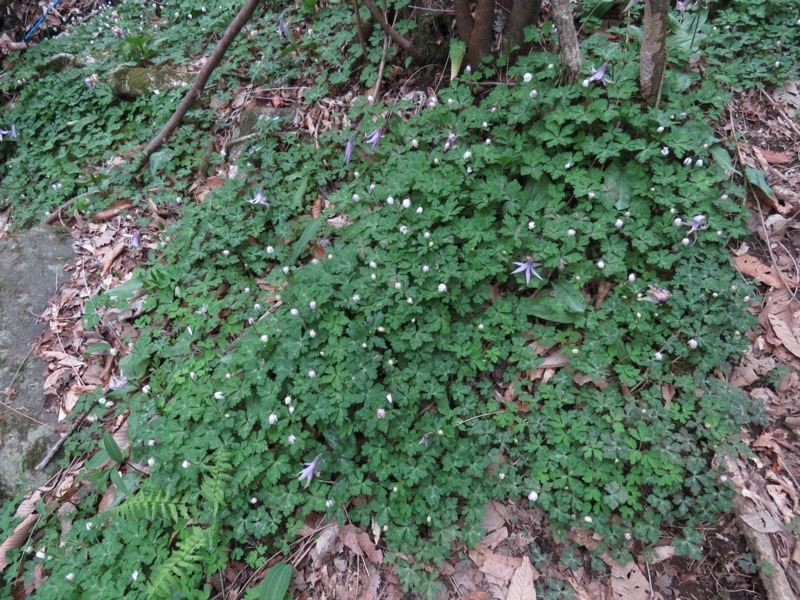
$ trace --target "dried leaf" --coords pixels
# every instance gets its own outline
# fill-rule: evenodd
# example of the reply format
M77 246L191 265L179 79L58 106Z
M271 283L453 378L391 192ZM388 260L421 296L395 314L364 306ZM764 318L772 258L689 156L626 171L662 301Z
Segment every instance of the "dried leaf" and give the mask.
M131 209L135 204L129 200L117 200L107 209L95 214L92 218L93 221L98 222L106 221L123 212Z
M0 572L4 570L9 564L6 556L8 551L17 549L22 547L28 539L30 530L38 521L41 515L34 513L28 515L25 520L16 526L13 532L0 546Z
M800 358L800 340L797 335L798 331L796 326L791 327L784 322L778 315L770 314L768 316L769 321L772 326L776 336L780 339L786 349L799 358Z
M775 288L784 288L781 278L776 273L775 269L769 267L753 256L746 254L745 255L733 257L737 267L742 274L748 276L753 277L765 284ZM783 279L789 287L800 287L800 283L795 282L785 276Z
M475 591L459 597L455 600L490 600L491 596L488 592L482 591Z
M784 152L774 152L767 150L755 147L753 147L757 152L761 154L768 163L775 164L786 164L791 162L793 160Z
M357 556L363 556L363 552L359 544L355 531L355 526L349 524L342 527L338 535L339 539Z
M509 517L508 511L505 506L495 501L491 501L484 506L485 516L481 523L484 529L488 534L504 526Z
M359 545L371 562L377 565L381 564L383 561L383 554L381 550L376 547L366 532L360 532L357 536Z
M610 585L613 599L617 600L647 600L650 598L651 590L646 577L644 576L635 562L631 561L622 567L615 562L612 564Z
M538 576L527 557L522 559L522 564L515 572L510 583L506 600L536 600L536 593L534 583Z

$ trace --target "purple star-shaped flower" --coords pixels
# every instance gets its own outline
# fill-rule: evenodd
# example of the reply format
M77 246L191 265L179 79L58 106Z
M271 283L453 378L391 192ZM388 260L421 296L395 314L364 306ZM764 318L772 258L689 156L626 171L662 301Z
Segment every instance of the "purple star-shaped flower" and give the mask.
M605 74L609 63L604 62L599 69L595 69L592 66L592 75L588 78L583 81L583 87L588 87L590 83L594 81L598 81L604 85L613 81Z
M657 286L649 285L648 288L650 295L641 297L637 300L642 301L648 301L658 305L667 301L671 297L671 293L667 290L663 288Z
M322 455L323 454L319 454L309 463L303 463L307 466L297 475L300 481L306 480L304 487L307 488L311 483L313 478L317 473L317 467Z
M706 218L703 214L693 217L690 222L684 222L677 218L675 222L677 226L685 226L690 228L687 235L700 231L705 230L709 228L709 224L703 224Z
M354 136L351 136L346 143L344 163L347 164L351 161L352 154L354 147Z
M3 136L8 135L12 138L17 138L17 132L15 127L16 126L12 124L10 130L4 130L0 129L0 141L4 140L3 139Z
M286 28L282 17L279 20L278 26L276 31L279 37L280 38L281 38L285 37L286 33Z
M689 7L692 1L693 0L679 0L676 6L676 10L681 13L685 12Z
M382 136L382 127L379 127L366 136L366 142L370 145L372 150L375 151L377 148L379 143Z
M269 202L265 199L264 192L263 188L260 188L255 197L248 200L248 203L255 204L261 204L267 208L271 207L270 206Z
M526 257L525 262L513 262L514 265L519 267L510 274L515 274L524 272L526 279L526 285L529 285L531 276L532 275L543 281L544 280L536 270L536 267L542 266L542 264L536 261L531 257Z
M422 437L419 442L420 445L423 445L427 447L429 444L429 433L425 433Z

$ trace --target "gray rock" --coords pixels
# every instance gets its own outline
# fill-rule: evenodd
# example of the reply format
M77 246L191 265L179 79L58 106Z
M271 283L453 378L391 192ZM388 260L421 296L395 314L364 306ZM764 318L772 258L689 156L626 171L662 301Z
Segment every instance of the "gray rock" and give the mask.
M0 501L9 497L17 484L43 485L57 466L54 461L43 473L32 470L60 436L51 430L57 424L57 414L44 407L43 389L45 364L33 358L31 351L45 327L45 323L37 323L37 315L42 314L57 288L68 276L62 272L62 267L71 260L73 253L69 235L49 226L40 226L21 234L0 239L0 392L12 387L17 393L9 396L0 393L0 458ZM36 420L50 426L39 425Z
M175 70L167 68L143 67L126 67L113 72L108 77L108 81L115 95L124 98L134 98L146 95L152 95L155 89L159 92L185 87L191 84L195 78L195 74Z

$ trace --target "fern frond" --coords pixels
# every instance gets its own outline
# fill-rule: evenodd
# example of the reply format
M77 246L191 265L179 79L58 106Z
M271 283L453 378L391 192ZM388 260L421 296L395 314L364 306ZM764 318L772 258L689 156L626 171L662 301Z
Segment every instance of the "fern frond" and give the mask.
M231 477L232 466L230 460L230 455L226 450L221 450L216 453L215 460L212 466L208 468L207 474L202 482L200 490L202 496L211 507L212 513L212 518L216 518L220 507L224 505L225 499L225 492L229 485Z
M218 541L218 528L193 527L187 531L167 560L156 568L149 582L147 596L151 599L158 600L173 597L175 590L196 588L198 583L190 580L198 574L201 567L200 563L212 553Z
M188 519L188 508L184 502L172 498L165 492L158 490L147 492L140 492L136 494L114 510L121 516L125 518L146 519L151 521L159 517L167 521L176 522L180 519Z

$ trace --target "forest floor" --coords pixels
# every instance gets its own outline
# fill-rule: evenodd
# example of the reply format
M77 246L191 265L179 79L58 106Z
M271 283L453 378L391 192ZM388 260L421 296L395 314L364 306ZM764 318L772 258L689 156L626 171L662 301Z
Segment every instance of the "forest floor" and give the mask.
M589 552L598 545L588 530L574 530L569 537L586 555L564 564L561 544L549 534L545 513L524 503L489 503L484 524L488 536L474 548L453 547L452 558L439 573L451 599L482 600L509 598L520 570L535 569L534 578L547 577L553 592L580 599L611 598L627 599L792 598L789 587L780 597L781 574L796 594L800 593L800 436L800 261L800 132L796 110L800 112L800 93L792 84L783 89L751 91L735 95L728 106L727 117L716 124L719 135L737 147L736 165L742 171L748 166L765 171L772 195L751 185L749 199L751 239L732 250L731 260L747 280L757 279L761 292L750 301L749 310L758 317L758 326L747 333L752 349L729 374L729 381L765 403L767 423L741 431L743 441L752 451L750 456L726 466L737 487L736 509L703 529L703 558L697 561L676 556L667 539L655 549L658 556L639 559L621 567L613 563L607 574L587 569ZM157 248L157 233L180 214L154 206L118 206L88 219L67 212L52 225L69 227L78 256L65 270L70 277L52 300L45 317L49 325L35 352L50 363L44 383L47 401L68 413L86 388L107 383L111 365L86 369L65 390L58 383L65 369L75 369L86 347L97 341L78 321L85 305L113 270L120 279L142 264L144 253L130 246L130 235L139 214L150 220L152 229L143 231L143 248ZM297 600L403 599L393 567L382 563L380 531L360 532L351 526L339 527L320 518L300 531L291 556L283 558L295 566L294 589ZM219 597L238 598L253 570L233 560L219 585ZM542 552L531 564L526 559L534 542ZM198 194L216 184L207 180L197 183ZM120 317L120 340L130 326ZM80 10L92 4L75 2L70 8ZM235 95L255 96L252 90L240 90ZM297 115L299 124L308 122L304 115ZM794 532L787 529L786 522L795 523Z

